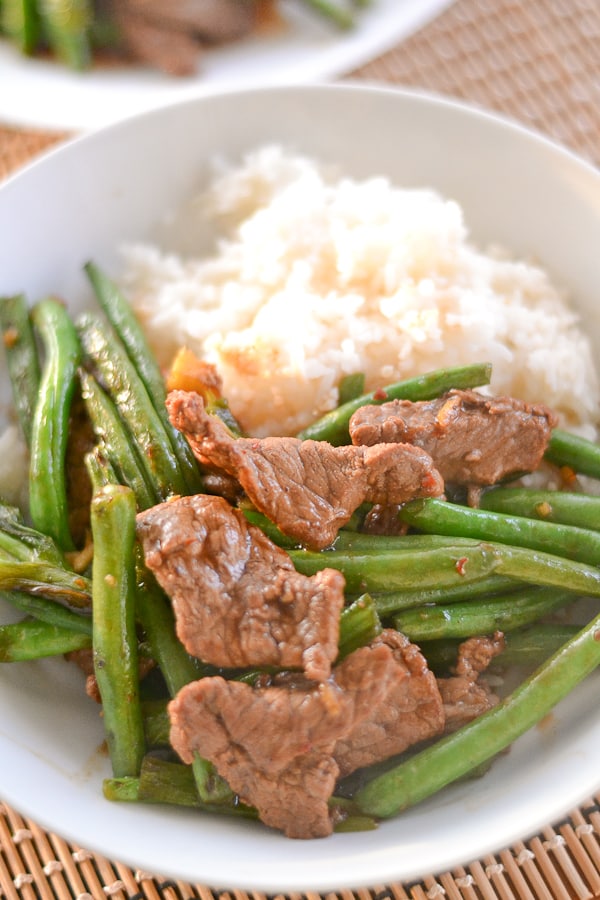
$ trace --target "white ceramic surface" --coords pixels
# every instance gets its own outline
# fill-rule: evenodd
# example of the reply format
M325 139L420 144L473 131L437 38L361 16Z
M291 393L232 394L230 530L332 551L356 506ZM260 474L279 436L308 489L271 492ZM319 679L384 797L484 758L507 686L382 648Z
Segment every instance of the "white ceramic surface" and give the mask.
M74 307L87 299L81 267L90 258L116 273L116 247L125 240L151 235L167 209L176 207L203 178L205 160L217 151L235 155L273 139L336 164L358 177L385 172L402 185L430 185L461 202L477 242L499 241L519 254L534 254L572 291L600 358L600 315L598 309L600 225L600 173L565 151L519 127L451 102L406 92L354 86L305 86L208 96L122 122L57 149L0 187L0 294L25 290L33 301L47 292L61 293ZM569 810L600 788L597 754L600 738L596 675L587 680L543 725L518 741L481 780L457 785L369 833L337 835L321 841L292 842L258 825L219 820L180 810L111 804L102 798L101 780L108 763L98 751L103 735L97 707L83 696L80 677L58 661L3 666L0 671L0 797L48 828L91 849L145 870L215 886L267 891L333 890L417 878L471 861L529 835Z
M242 41L203 51L197 75L182 79L174 79L143 67L98 68L86 73L74 73L50 61L23 58L6 42L0 41L0 120L21 125L74 130L85 130L108 124L129 115L170 102L225 88L298 83L333 77L350 71L390 48L423 25L450 4L450 0L372 0L371 6L357 12L357 26L352 31L341 31L298 0L278 0L277 7L282 21L275 27L265 28Z

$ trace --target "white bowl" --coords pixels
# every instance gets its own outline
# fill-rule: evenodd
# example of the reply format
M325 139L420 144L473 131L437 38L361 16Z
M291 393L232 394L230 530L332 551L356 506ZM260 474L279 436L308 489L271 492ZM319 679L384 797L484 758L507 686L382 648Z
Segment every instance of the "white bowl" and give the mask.
M600 173L569 153L515 125L456 103L403 91L346 85L263 89L205 97L141 115L61 147L0 187L0 294L23 291L33 300L49 292L62 294L75 307L89 297L81 266L91 257L109 271L117 265L116 247L125 240L150 236L166 210L177 206L204 176L206 160L218 151L233 155L273 140L339 165L356 177L385 173L402 185L429 185L460 201L477 242L498 241L520 255L534 255L572 292L600 360L600 317L598 306L600 227ZM81 682L68 666L58 662L5 665L0 672L0 797L44 826L85 847L144 870L213 886L270 892L343 889L414 879L471 861L528 836L569 811L600 788L597 755L600 736L596 677L592 677L554 711L551 721L517 741L484 778L454 786L371 832L335 835L325 840L291 841L258 825L210 818L181 810L108 803L102 796L101 781L109 768L99 749L103 736L97 708L82 695Z

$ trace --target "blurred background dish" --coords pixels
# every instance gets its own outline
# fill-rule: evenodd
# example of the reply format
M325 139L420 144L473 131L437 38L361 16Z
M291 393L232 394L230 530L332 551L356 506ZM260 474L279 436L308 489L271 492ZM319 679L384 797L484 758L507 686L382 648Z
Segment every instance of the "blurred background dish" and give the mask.
M179 78L139 65L116 63L97 66L86 72L73 71L52 60L22 56L7 40L0 40L0 121L17 125L63 130L87 130L163 103L237 86L271 85L306 82L341 75L383 52L419 28L449 5L449 0L375 0L356 11L356 24L352 29L342 30L298 0L283 0L275 7L277 20L261 27L245 38L202 51L196 75Z

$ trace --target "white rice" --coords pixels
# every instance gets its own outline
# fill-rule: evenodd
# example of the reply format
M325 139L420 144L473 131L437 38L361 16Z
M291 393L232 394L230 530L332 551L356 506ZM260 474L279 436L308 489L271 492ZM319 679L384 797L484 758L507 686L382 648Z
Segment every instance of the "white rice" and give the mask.
M139 245L124 248L125 268L123 283L161 361L167 367L178 348L186 346L218 367L230 405L250 435L293 434L337 404L339 379L350 373L363 372L369 389L444 366L486 361L493 363L492 392L546 403L559 413L563 426L593 437L600 400L600 392L590 347L564 297L538 266L472 246L460 206L431 190L401 189L380 176L363 181L329 177L312 160L288 153L279 146L266 146L248 155L240 167L221 170L203 195L194 199L192 220L186 211L187 247L202 246L208 228L213 229L217 240L208 254L203 249L183 255L167 254L157 246Z

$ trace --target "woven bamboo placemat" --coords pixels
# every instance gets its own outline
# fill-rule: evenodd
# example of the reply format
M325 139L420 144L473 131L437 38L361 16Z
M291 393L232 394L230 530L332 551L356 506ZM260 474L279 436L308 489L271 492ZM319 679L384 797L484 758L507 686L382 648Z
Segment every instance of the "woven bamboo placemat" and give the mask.
M456 0L444 13L392 50L352 73L348 77L428 89L503 113L555 139L596 165L600 165L600 0ZM285 895L274 900L422 900L446 897L452 900L591 900L600 896L600 793L569 813L562 821L549 824L541 833L451 871L426 873L417 883L372 886L363 890ZM156 873L141 872L64 841L60 836L47 832L6 805L0 804L0 897L10 900L99 900L106 897L127 900L267 900L262 893L226 892L210 887L167 880ZM0 126L0 179L69 135Z

